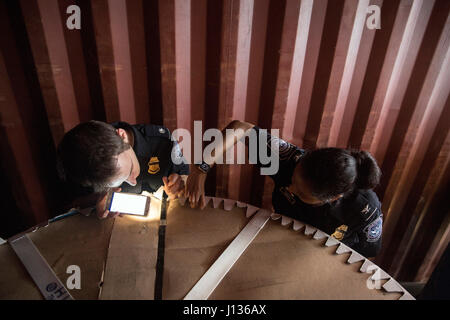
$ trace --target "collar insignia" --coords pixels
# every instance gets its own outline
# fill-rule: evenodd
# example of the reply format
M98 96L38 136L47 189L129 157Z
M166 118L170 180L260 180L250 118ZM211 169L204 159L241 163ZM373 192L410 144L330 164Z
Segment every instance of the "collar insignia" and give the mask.
M368 203L365 208L360 212L363 214L367 214L368 213L370 209Z

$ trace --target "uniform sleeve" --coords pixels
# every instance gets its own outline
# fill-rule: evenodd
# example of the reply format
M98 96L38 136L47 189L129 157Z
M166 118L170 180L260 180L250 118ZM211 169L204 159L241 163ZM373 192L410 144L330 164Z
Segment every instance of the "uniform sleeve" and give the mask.
M279 168L274 174L268 174L275 182L283 175L284 170L293 167L300 156L304 155L305 151L290 143L276 136L272 135L268 132L270 130L263 130L257 126L253 126L255 133L257 143L255 149L248 145L251 140L245 141L248 147L250 160L252 160L251 150L256 150L256 155L253 155L253 160L256 160L256 165L261 168L268 167L272 165L264 158L265 154L270 160L273 156L278 158ZM264 148L264 151L259 149Z
M356 230L346 239L343 242L366 257L375 257L381 249L382 241L382 235L383 215L381 211L381 204L376 195L372 190L370 195L362 199L366 200L357 204L358 211L354 212L357 217L358 224L352 229Z

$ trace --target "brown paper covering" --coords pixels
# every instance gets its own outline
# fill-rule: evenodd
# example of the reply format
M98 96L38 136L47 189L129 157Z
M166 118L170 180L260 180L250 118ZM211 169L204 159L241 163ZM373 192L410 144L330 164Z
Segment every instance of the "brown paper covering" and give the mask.
M100 297L103 300L116 299L154 299L154 289L158 243L158 235L159 219L146 221L127 216L115 219L113 231L109 247L108 256L104 278L104 282Z
M398 299L402 293L389 293L383 290L368 290L366 283L370 275L359 271L364 260L350 264L346 263L350 254L335 255L337 246L325 247L326 238L315 240L303 234L304 228L294 231L291 224L282 227L280 219L269 221L211 295L209 299ZM75 299L97 299L100 293L102 299L153 299L158 239L159 218L144 221L130 217L101 220L96 218L77 215L51 224L29 235L62 282L66 283L68 276L65 269L73 263L81 268L82 290L69 290ZM225 211L222 204L215 210L212 200L204 210L192 209L187 206L182 207L178 201L171 201L168 206L163 287L163 299L182 299L250 220L245 217L246 208L233 207L230 211ZM9 245L0 245L0 299L43 299L40 293ZM102 293L98 287L104 270Z
M82 215L78 215L57 221L28 235L61 281L65 285L68 278L71 274L66 273L68 265L78 265L81 270L81 289L70 290L71 295L76 299L98 299L101 276L106 261L108 245L113 224L113 219L100 220L94 216L87 217ZM8 243L0 246L0 299L43 299L41 293Z

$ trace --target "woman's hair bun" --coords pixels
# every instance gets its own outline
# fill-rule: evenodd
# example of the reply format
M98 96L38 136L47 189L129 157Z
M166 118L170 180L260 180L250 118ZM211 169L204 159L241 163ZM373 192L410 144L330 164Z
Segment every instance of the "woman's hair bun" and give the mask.
M357 165L357 177L355 182L358 189L372 189L379 184L381 175L381 171L376 161L370 153L366 151L351 151L351 155L355 158Z

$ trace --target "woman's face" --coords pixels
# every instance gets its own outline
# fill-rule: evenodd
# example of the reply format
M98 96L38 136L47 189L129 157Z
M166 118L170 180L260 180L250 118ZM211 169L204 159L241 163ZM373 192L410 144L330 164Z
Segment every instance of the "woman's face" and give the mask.
M312 205L321 205L327 202L317 198L312 194L312 193L307 181L303 178L301 164L298 164L295 169L292 179L292 184L288 188L288 190L296 195L305 203ZM342 197L342 195L339 195L330 200L331 202L336 200Z

